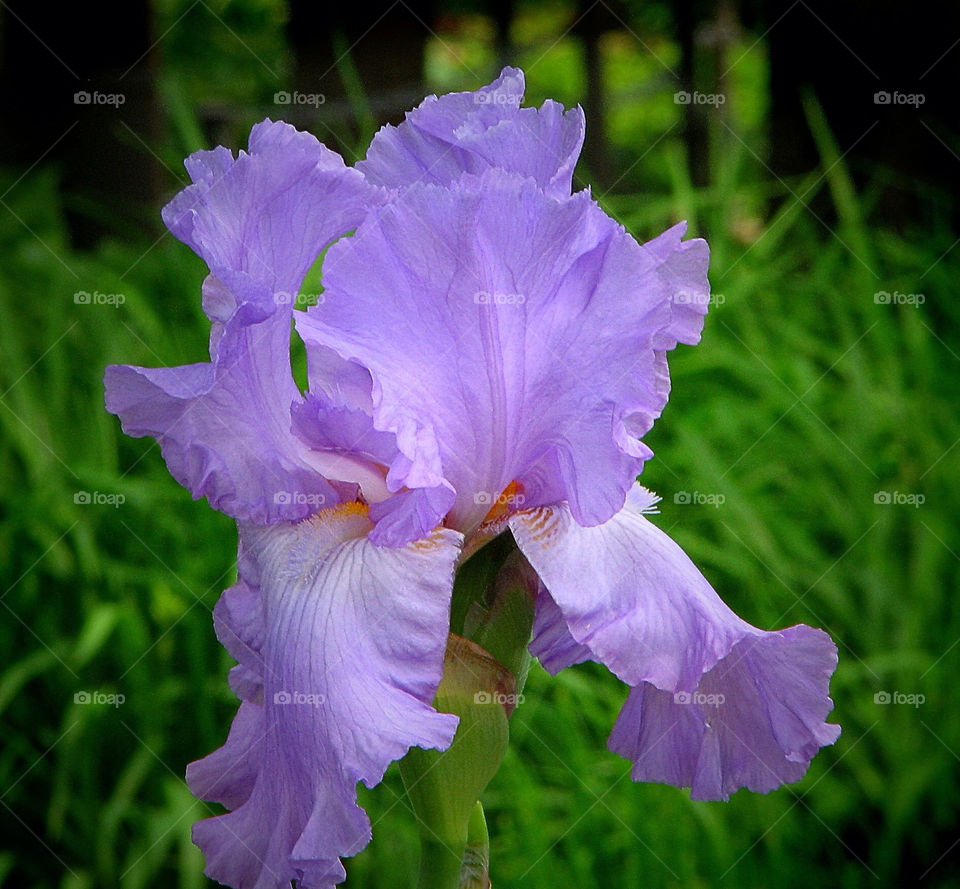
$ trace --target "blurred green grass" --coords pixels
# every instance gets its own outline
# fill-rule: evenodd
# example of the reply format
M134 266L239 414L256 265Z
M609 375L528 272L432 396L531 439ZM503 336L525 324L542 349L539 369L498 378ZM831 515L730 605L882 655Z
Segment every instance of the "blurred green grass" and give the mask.
M691 187L678 141L670 138L641 167L662 190L597 198L643 239L681 218L710 236L715 293L701 346L680 348L671 360L675 392L648 441L657 453L642 480L664 497L657 523L682 544L731 606L761 628L805 622L828 629L840 648L840 665L832 686L841 739L818 755L804 781L766 796L739 792L728 804L691 802L685 790L629 782L628 763L605 751L605 740L626 690L600 667L585 664L552 678L536 667L514 716L508 760L486 794L495 886L777 887L907 885L926 873L925 886L956 886L960 870L948 851L955 841L960 734L954 678L960 665L957 534L953 502L960 456L958 303L950 298L960 265L947 224L897 233L869 220L869 188L856 195L813 105L809 108L824 166L801 180L782 183L760 179L750 145L732 138L708 190ZM173 238L77 253L68 246L53 173L35 173L5 198L13 213L0 213L0 430L0 555L2 559L0 717L4 742L0 755L0 887L199 887L208 885L189 825L215 808L193 800L183 782L184 766L222 743L236 706L224 680L231 661L214 639L210 610L235 569L233 524L170 480L154 443L126 439L103 407L100 376L106 363L175 364L204 360L207 334L198 299L204 266ZM414 886L416 832L394 768L382 786L360 793L375 825L373 844L348 864L348 887ZM924 694L920 707L875 704L876 691ZM121 306L77 304L78 291L124 294ZM875 293L924 293L922 306L877 304ZM124 695L121 706L74 703L80 691ZM804 207L817 196L828 199L836 217L824 225ZM79 492L124 496L121 506L74 502ZM921 506L875 502L881 492L925 496ZM762 224L755 213L770 196L782 199L776 216Z

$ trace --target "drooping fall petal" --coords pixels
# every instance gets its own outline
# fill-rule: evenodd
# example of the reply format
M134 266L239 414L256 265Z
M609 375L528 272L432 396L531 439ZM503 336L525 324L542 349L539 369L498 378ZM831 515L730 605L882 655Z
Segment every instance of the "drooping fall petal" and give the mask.
M301 522L242 526L244 552L257 565L263 628L248 628L243 635L260 638L262 703L243 702L226 745L189 769L188 780L196 792L232 807L233 812L197 823L193 837L207 856L207 875L240 889L277 889L296 878L303 889L326 889L345 878L338 858L355 854L370 840L370 821L356 803L356 782L377 785L388 765L414 746L443 749L453 740L457 717L436 712L431 705L441 675L448 632L453 570L462 539L456 531L442 529L403 548L377 547L367 539L372 526L364 506L348 504L318 513Z
M633 779L691 786L696 799L722 799L741 786L762 792L801 777L817 749L837 739L840 727L824 722L832 707L827 685L837 663L836 647L825 632L800 625L780 631L761 631L739 618L721 600L682 550L639 511L635 499L608 522L594 527L579 526L565 504L518 512L509 521L519 547L537 572L563 618L571 638L633 688L611 736L610 748L634 761ZM570 650L555 642L547 652Z

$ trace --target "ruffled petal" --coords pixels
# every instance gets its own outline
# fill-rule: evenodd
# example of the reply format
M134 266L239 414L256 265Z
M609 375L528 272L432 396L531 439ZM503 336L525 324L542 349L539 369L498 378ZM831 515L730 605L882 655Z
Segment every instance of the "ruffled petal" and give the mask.
M309 452L290 432L290 404L299 398L276 342L276 366L270 366L268 356L274 341L281 340L279 328L265 329L270 321L242 329L236 334L244 354L236 361L168 368L109 366L105 372L106 408L120 417L124 432L134 437L155 436L171 474L197 498L206 497L213 507L235 517L262 523L303 516L316 509L340 502L336 491L311 463ZM289 333L283 347L289 362Z
M194 181L163 210L166 224L207 262L212 272L204 286L204 308L211 320L210 363L167 368L108 367L105 377L107 409L119 415L127 435L156 437L172 475L197 498L206 496L214 507L239 519L261 523L301 518L320 506L338 503L338 492L322 476L309 451L290 431L290 405L301 400L290 371L290 325L294 293L311 263L329 243L357 225L371 206L380 200L380 193L311 136L280 123L265 121L251 131L250 150L235 159L225 148L194 154L186 163ZM330 478L354 481L348 462L334 467L322 466Z
M384 467L380 477L386 477L386 467L395 459L398 453L395 436L391 433L378 431L373 426L371 414L359 409L339 406L323 396L309 393L303 403L294 406L292 412L294 433L306 444L317 451L333 452L360 457L372 464L379 464Z
M836 647L824 632L800 625L777 632L765 632L746 623L728 609L682 550L641 514L636 499L607 523L586 529L577 523L566 505L520 512L509 519L519 547L541 578L559 608L571 637L634 689L611 735L611 748L633 760L635 780L663 781L693 787L696 798L723 799L740 786L765 791L802 776L818 748L835 740L840 728L824 721L832 706L827 687L837 662Z
M554 675L564 668L590 659L594 656L588 647L577 642L570 633L558 606L541 582L537 593L533 631L533 637L529 646L530 653L539 659L542 666L549 672Z
M251 128L248 153L241 151L236 159L226 147L194 153L184 162L193 182L164 208L162 215L171 232L191 247L208 265L213 275L229 287L241 278L260 287L264 316L273 314L278 304L285 307L288 321L297 290L312 262L331 241L356 227L367 208L384 198L357 171L346 166L340 156L320 143L310 134L296 130L292 125L267 119Z
M724 659L704 675L695 693L671 693L646 682L632 689L611 733L608 748L634 762L631 776L636 781L660 782L691 788L691 798L701 800L725 800L740 787L763 793L802 779L819 747L835 742L841 727L824 721L832 706L825 689L837 663L836 647L825 632L801 624L783 630L741 640Z
M377 545L400 546L425 536L439 524L454 503L455 493L449 484L409 489L404 488L404 480L396 480L398 465L409 465L398 450L395 433L375 429L372 413L372 381L368 370L357 363L345 361L330 350L316 345L310 349L308 365L312 389L302 404L293 406L293 432L312 449L314 460L319 466L329 461L351 461L354 465L350 477L358 482L365 500L371 505L370 516L377 524L369 537ZM386 466L393 466L393 479L387 473Z
M243 702L233 721L226 743L220 748L201 760L188 764L186 778L192 793L200 799L219 803L232 810L240 807L249 799L257 781L266 735L264 706Z
M395 189L405 188L415 183L450 184L463 173L479 174L493 166L533 178L549 195L560 198L570 195L573 171L583 143L585 118L580 107L565 112L561 104L548 100L539 108L520 108L525 88L523 71L507 67L498 79L476 91L427 97L399 126L386 125L376 134L367 155L357 166L372 183Z
M345 504L294 524L240 526L245 553L257 563L264 618L262 656L263 705L244 703L226 747L191 767L199 792L217 784L216 768L222 766L235 775L257 774L246 800L230 813L195 824L194 837L207 856L207 875L238 889L277 889L295 878L302 889L328 888L344 878L340 857L356 854L370 839L370 822L356 803L356 781L372 786L380 781L387 766L413 746L443 749L453 740L457 717L437 712L430 706L442 673L454 567L463 537L445 528L403 548L376 548L366 537L372 527L364 506ZM262 713L262 739L249 744L255 720L248 714L252 706Z
M546 498L526 505L568 500L577 520L587 525L605 521L623 505L625 495L650 452L635 437L645 432L666 403L664 349L694 332L692 320L676 318L671 301L679 287L698 292L706 289L707 246L702 240L681 243L682 225L641 247L584 193L560 201L549 198L533 181L492 169L480 177L465 177L456 187L412 186L362 224L353 237L333 245L325 258L325 301L297 317L297 327L309 350L323 347L367 368L372 378L373 426L395 433L400 456L391 465L387 483L393 490L451 485L458 495L448 521L467 533L483 519L489 504L512 480Z
M213 611L214 625L217 637L229 653L238 663L230 672L229 680L231 688L240 699L263 704L263 666L262 651L265 633L264 604L260 593L258 564L245 552L241 541L238 553L238 581L222 593Z

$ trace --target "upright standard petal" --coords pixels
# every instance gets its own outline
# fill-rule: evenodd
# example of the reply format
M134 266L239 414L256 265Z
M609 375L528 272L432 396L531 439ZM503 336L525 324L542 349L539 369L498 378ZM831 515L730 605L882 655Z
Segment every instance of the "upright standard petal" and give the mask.
M327 889L345 878L339 858L355 854L370 840L370 821L356 803L356 781L372 786L380 781L387 766L413 746L444 749L456 733L457 717L436 712L431 705L442 672L454 568L463 537L445 528L403 548L377 548L366 539L371 526L365 506L346 504L320 512L301 522L240 526L246 554L257 566L263 625L258 633L245 609L231 622L244 638L261 639L263 704L243 702L225 746L189 768L188 779L195 792L231 807L232 812L195 824L194 839L207 855L207 875L238 889L277 889L295 878L302 889Z
M450 184L463 173L479 174L493 166L531 177L550 195L561 198L570 195L573 172L584 138L584 114L579 107L565 112L561 104L548 99L540 108L520 108L525 88L522 70L506 67L497 80L477 90L428 97L398 126L386 125L376 134L365 159L356 165L371 182L397 190L418 183Z
M514 514L509 523L521 550L537 572L561 612L571 637L633 688L610 738L610 748L634 761L633 779L689 786L695 799L724 799L741 786L764 792L802 777L817 749L837 739L840 727L824 722L832 707L827 685L837 663L837 649L825 632L800 625L777 632L762 632L730 611L680 548L630 504L611 520L597 527L581 527L564 504Z
M317 141L314 137L285 123L266 120L252 127L248 152L241 151L236 159L223 147L190 155L185 164L193 182L164 208L162 215L170 231L202 257L215 277L224 282L239 297L260 302L262 317L274 314L278 303L285 307L288 321L297 288L316 257L333 240L354 228L370 205L383 198L356 171L346 166L340 156ZM251 285L250 292L239 281L245 280Z
M464 177L456 187L413 186L364 221L352 238L336 243L326 255L324 302L297 317L297 327L309 350L325 347L368 368L372 379L372 416L375 429L396 433L399 452L386 479L390 489L452 487L457 496L448 521L467 533L481 522L490 505L510 482L519 482L528 506L568 500L578 522L594 525L613 516L650 453L638 440L666 404L664 348L694 338L696 324L679 323L671 301L678 290L706 292L707 245L701 240L681 242L682 225L642 247L583 193L558 201L547 196L532 180L494 169L480 177Z
M289 368L290 328L294 297L310 264L329 243L356 226L381 194L312 137L285 124L266 121L252 128L249 151L235 159L226 148L194 154L185 163L194 181L163 210L169 229L205 259L212 273L204 284L204 309L211 320L210 363L164 368L111 366L106 371L107 409L119 415L128 435L156 437L172 474L198 498L205 495L213 506L237 518L261 523L304 517L319 506L337 503L340 497L314 465L311 453L291 432L290 406L301 400ZM322 468L329 478L355 481L352 462L344 460Z

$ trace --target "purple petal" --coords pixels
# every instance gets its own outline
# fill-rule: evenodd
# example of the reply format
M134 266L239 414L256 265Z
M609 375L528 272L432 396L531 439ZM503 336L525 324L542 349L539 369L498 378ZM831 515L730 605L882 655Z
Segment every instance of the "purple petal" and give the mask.
M509 519L519 547L540 576L560 610L572 638L634 688L611 736L611 748L634 760L633 778L693 786L695 798L724 798L741 786L764 791L802 776L818 747L834 742L840 727L823 722L833 706L828 694L829 678L837 663L836 647L824 632L800 625L778 632L764 632L746 623L728 609L681 549L638 511L636 500L604 525L586 528L577 524L566 505L521 512Z
M264 606L259 587L259 569L256 563L243 549L242 544L238 556L238 581L223 592L213 611L214 625L218 639L238 663L230 672L230 686L240 699L246 701L263 702L263 667L262 652L265 630Z
M562 612L541 582L537 595L533 635L529 648L532 655L538 658L543 667L549 672L554 675L564 668L591 659L593 655L588 647L580 644L572 637L563 618Z
M263 705L244 703L226 747L190 767L199 788L228 787L231 800L238 798L228 774L217 784L218 767L234 776L257 776L243 803L227 814L196 824L193 836L207 856L207 875L237 888L275 889L296 878L303 889L331 886L344 878L340 857L356 854L370 839L370 822L356 803L356 782L378 784L390 762L403 756L412 745L443 749L451 742L458 720L430 706L442 673L454 567L462 537L452 530L441 530L404 548L376 548L366 537L372 526L363 506L348 503L333 510L324 510L297 524L241 525L245 553L257 563L264 618L262 656ZM252 706L262 713L260 739L254 743L255 719L248 715Z
M359 363L344 360L334 350L314 345L308 352L308 386L310 393L332 406L365 412L369 415L372 411L372 379L368 370Z
M527 506L567 499L578 522L591 525L604 521L617 512L650 451L635 438L646 432L667 401L665 347L693 336L694 320L674 313L671 300L679 288L698 293L706 290L707 247L702 240L680 243L681 225L642 247L583 193L561 201L550 199L532 182L495 169L480 177L463 179L457 187L413 186L364 222L353 237L335 244L325 258L325 302L298 316L297 325L309 351L323 347L367 368L372 376L373 426L396 433L400 456L390 464L389 489L453 487L458 496L448 521L466 533L482 521L491 501L514 479L522 484Z
M440 523L454 502L455 493L447 483L430 488L403 489L403 482L391 481L386 475L385 466L406 462L398 450L395 434L375 429L373 423L370 373L361 365L343 360L328 348L314 347L310 351L308 368L311 376L311 391L304 403L293 407L294 433L315 452L315 460L320 463L331 459L350 460L357 464L349 476L359 482L365 499L371 504L370 516L377 524L369 537L377 545L400 546L425 536Z
M119 415L128 435L156 437L171 473L198 498L205 495L214 507L240 519L262 523L304 517L320 505L338 503L338 492L323 478L310 453L290 432L290 405L301 400L290 371L290 324L293 295L311 263L330 242L356 226L372 204L380 200L379 192L311 136L280 123L266 121L252 128L249 152L235 158L224 148L192 155L186 164L194 181L165 208L163 217L173 232L201 254L212 271L204 286L204 308L213 323L210 341L211 363L166 368L108 367L105 377L108 410ZM347 472L329 477L354 481Z
M193 182L163 209L163 219L172 232L205 260L214 276L230 286L233 279L244 278L265 290L267 314L272 314L278 301L286 307L288 319L294 299L274 299L275 294L294 296L312 262L331 241L356 227L368 207L383 198L356 171L344 165L342 158L309 135L285 123L266 120L252 127L248 152L241 151L235 160L227 148L196 152L184 162Z
M294 406L292 412L294 433L312 449L333 452L360 457L372 464L389 465L396 457L398 453L395 436L391 433L378 431L373 426L371 415L360 409L339 406L324 396L310 393L303 403Z
M186 778L192 793L200 799L219 803L230 809L239 808L249 799L257 780L266 735L264 706L243 702L233 721L226 743L220 748L201 760L188 764Z
M214 354L214 363L152 369L117 365L106 368L105 379L107 409L121 417L123 430L132 437L155 436L171 474L196 497L207 497L213 507L233 516L261 523L301 517L321 506L339 502L337 492L311 463L310 452L290 432L290 404L300 399L289 370L289 320L277 325L271 320L233 330L225 337L238 357L225 360Z
M823 722L832 706L825 689L837 662L836 648L825 632L801 624L776 633L742 639L713 669L705 674L694 694L674 694L644 682L632 689L609 738L609 749L633 761L632 779L690 787L692 799L721 800L742 787L761 793L801 779L819 747L835 742L841 727Z
M416 182L450 184L463 173L479 174L493 166L533 178L549 195L560 198L570 195L573 171L584 139L584 114L579 107L565 112L560 104L548 99L540 109L519 107L524 94L524 76L518 68L504 68L498 80L476 91L427 97L398 127L387 125L376 134L365 159L356 165L372 183L392 188L405 188Z
M369 539L377 545L398 546L425 536L440 523L449 511L455 500L455 493L449 485L443 484L436 486L402 491L383 501L370 505L370 517L377 523Z

